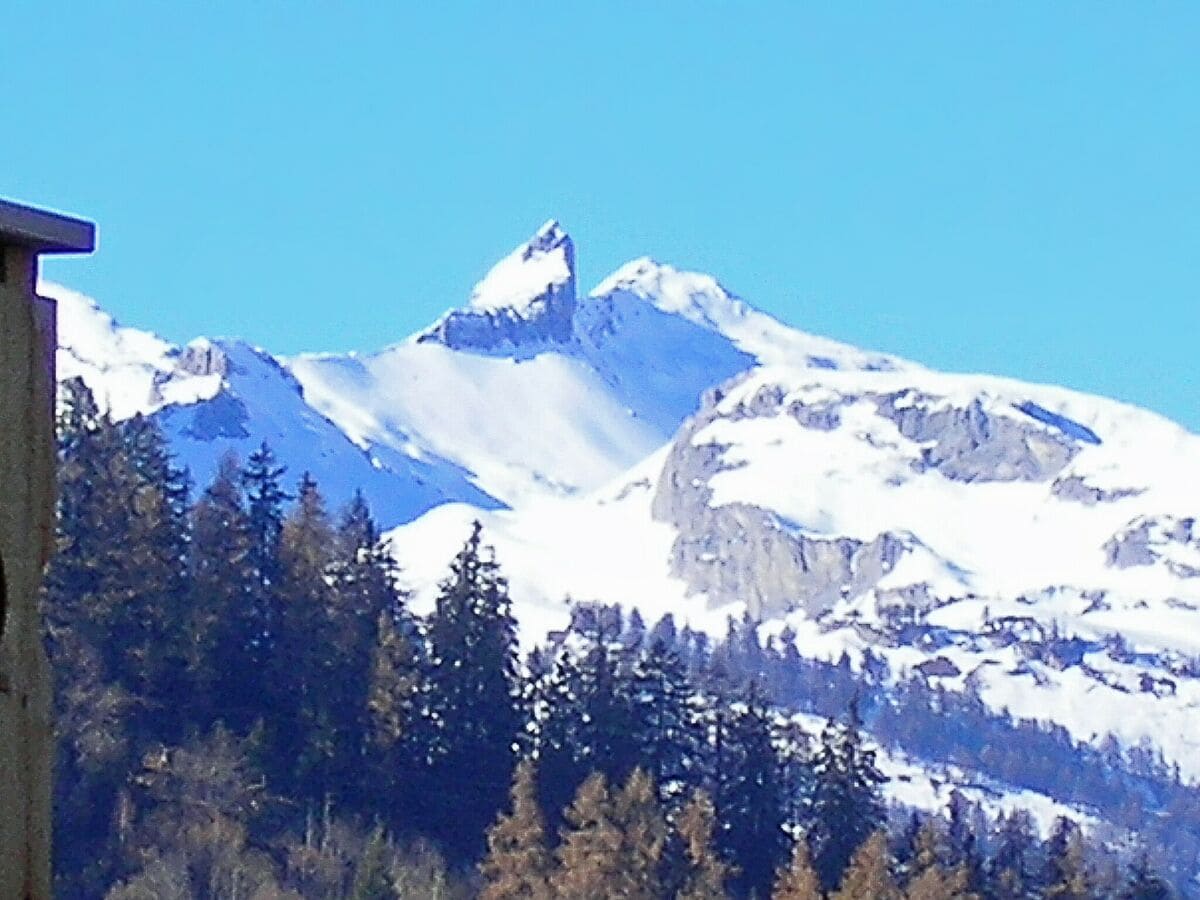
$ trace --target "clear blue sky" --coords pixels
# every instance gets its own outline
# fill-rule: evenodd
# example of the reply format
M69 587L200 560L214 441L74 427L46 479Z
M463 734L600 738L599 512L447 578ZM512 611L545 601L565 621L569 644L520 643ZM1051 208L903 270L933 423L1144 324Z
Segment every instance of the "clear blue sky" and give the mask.
M1070 385L1154 407L1200 431L1200 3L597 3L592 4L208 3L18 3L2 11L0 194L85 213L102 224L102 250L94 259L48 263L47 275L91 293L123 320L182 341L199 334L244 336L279 352L376 348L408 334L461 300L490 263L553 215L575 236L586 287L630 257L645 255L714 273L741 295L799 327L950 369L983 370Z

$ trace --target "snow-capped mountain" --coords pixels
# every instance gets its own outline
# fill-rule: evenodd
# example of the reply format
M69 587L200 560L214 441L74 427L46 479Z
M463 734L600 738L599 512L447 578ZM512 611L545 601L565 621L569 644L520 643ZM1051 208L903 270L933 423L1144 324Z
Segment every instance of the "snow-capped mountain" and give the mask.
M310 403L360 445L378 452L445 458L471 473L478 488L516 508L533 499L573 495L602 485L666 443L696 406L705 389L762 361L788 357L816 367L890 367L895 362L828 341L803 336L740 302L712 279L640 259L622 268L586 296L577 295L573 242L553 220L491 270L474 289L468 306L447 313L431 327L373 356L301 356L288 363Z
M407 339L371 355L307 355L285 360L237 341L197 341L183 348L115 324L88 299L45 285L61 304L60 376L81 376L116 415L156 415L201 485L224 452L246 454L266 439L293 472L312 471L334 504L361 487L386 526L419 601L426 601L474 518L481 518L512 583L520 619L533 637L564 622L568 598L636 605L648 619L669 612L694 626L719 631L729 615L748 614L811 658L883 659L895 683L916 677L947 691L973 691L994 713L1058 723L1083 743L1152 746L1190 782L1200 774L1200 438L1153 413L1068 390L985 376L947 374L796 331L743 302L712 278L643 259L627 263L585 295L577 287L574 244L553 220L486 274L464 305Z

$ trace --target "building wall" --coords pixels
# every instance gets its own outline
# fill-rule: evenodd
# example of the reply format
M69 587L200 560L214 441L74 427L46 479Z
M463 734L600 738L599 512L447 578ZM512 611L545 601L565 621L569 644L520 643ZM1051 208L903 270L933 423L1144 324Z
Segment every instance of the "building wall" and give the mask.
M0 285L0 565L3 569L5 610L0 641L0 898L8 900L48 900L50 896L50 816L52 760L51 683L37 606L37 590L52 546L54 514L53 365L55 340L53 303L35 297L36 258L27 250L11 246L0 248L5 253L4 280Z

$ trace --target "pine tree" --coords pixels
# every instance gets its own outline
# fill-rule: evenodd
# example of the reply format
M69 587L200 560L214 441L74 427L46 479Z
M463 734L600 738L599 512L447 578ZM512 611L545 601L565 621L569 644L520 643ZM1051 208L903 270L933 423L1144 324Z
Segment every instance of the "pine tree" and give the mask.
M480 893L480 900L551 900L550 881L552 873L551 857L547 848L544 824L537 798L535 766L531 760L524 760L517 766L511 794L512 806L510 813L501 816L488 832L488 853L480 867L484 883Z
M811 813L810 842L815 865L825 890L830 891L838 884L853 854L883 823L884 819L879 787L885 779L876 766L874 752L864 746L856 704L851 704L850 714L844 726L830 722L823 733L814 765L814 784Z
M737 870L732 880L735 892L744 895L768 896L778 868L786 861L789 850L785 831L788 800L783 784L781 762L774 745L774 730L771 716L756 686L751 685L746 703L738 708L725 720L720 738L724 760L719 767L716 804L721 823L717 846Z
M795 841L790 862L787 867L780 870L771 895L772 900L820 900L823 896L819 879L812 863L807 841L802 837Z
M335 714L331 689L339 683L337 654L331 640L329 620L332 590L329 577L334 557L334 532L321 493L307 472L301 479L295 506L285 519L280 537L280 584L283 600L276 638L268 664L271 714L266 723L271 765L267 775L272 782L297 795L322 803L326 798L340 800L343 786L335 782L332 764L339 748L332 720Z
M243 670L239 663L244 636L234 628L251 602L252 571L249 558L250 546L248 527L240 481L239 463L231 454L222 459L215 478L191 510L192 538L189 575L190 597L188 627L193 636L188 664L194 722L205 731L221 718L231 727L245 731L258 711L245 708L245 691L230 676Z
M516 624L512 615L506 581L500 573L492 550L482 545L482 527L476 521L470 537L451 565L451 575L443 584L427 629L430 650L429 707L434 727L431 774L441 787L429 810L431 828L453 859L461 863L478 859L485 832L503 807L515 762L515 748L522 722L518 704Z
M247 545L245 564L250 577L245 596L232 606L218 627L221 695L225 718L229 726L242 733L248 732L258 719L274 715L274 696L280 688L271 682L282 615L280 544L284 514L283 505L289 498L282 488L280 480L285 471L265 442L251 454L241 475L245 496L245 538Z
M660 638L653 638L648 647L639 652L631 669L628 690L631 725L630 736L636 757L668 797L678 796L696 779L693 762L700 754L703 736L689 703L695 692L679 655Z
M901 895L895 884L890 871L890 862L886 835L880 831L871 835L855 852L837 890L830 895L830 900L899 900Z
M419 660L409 639L414 632L405 607L405 596L398 586L399 571L360 492L356 494L343 513L336 529L333 553L325 574L329 587L323 620L324 648L320 658L323 674L319 694L323 720L333 751L324 766L335 799L344 808L378 812L378 786L369 789L361 772L373 745L382 685L374 679L383 660L378 642L381 624L390 628L391 649L413 653L408 661L393 653L387 661L395 678L388 683L387 695L395 727L395 715L403 712L407 725L414 718L410 706L419 685L416 677Z
M731 874L730 866L720 857L714 845L715 820L716 814L712 802L704 792L697 790L680 813L675 827L682 842L685 859L685 872L682 886L677 894L677 900L725 900L728 896L726 885Z
M394 829L402 833L417 830L421 818L413 813L421 807L420 796L430 789L425 766L429 756L428 722L423 715L423 702L427 693L421 639L414 624L407 616L382 613L378 619L367 693L369 728L364 764L367 774L365 780L376 789L368 804L375 815L386 817Z

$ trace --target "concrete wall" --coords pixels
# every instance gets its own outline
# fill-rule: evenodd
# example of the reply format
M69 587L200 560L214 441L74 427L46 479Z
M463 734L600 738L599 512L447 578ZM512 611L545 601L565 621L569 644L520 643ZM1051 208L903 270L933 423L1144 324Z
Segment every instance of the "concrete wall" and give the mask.
M37 607L37 590L52 547L54 528L54 453L53 428L55 317L53 304L34 296L36 260L30 251L11 246L0 248L5 253L4 282L0 284L0 558L3 568L5 611L0 646L0 899L5 900L48 900L50 896L50 818L52 755L51 683Z

